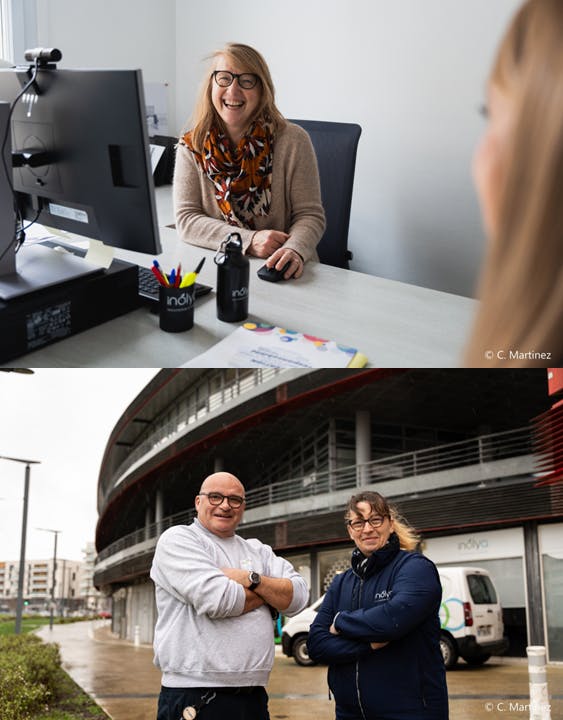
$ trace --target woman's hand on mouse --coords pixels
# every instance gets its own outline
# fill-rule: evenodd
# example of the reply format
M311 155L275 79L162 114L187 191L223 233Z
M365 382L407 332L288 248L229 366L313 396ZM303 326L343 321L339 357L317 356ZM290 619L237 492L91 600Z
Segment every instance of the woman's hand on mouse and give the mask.
M304 267L304 262L301 256L294 250L282 247L275 251L266 261L266 266L271 268L274 267L281 271L288 262L289 264L284 274L284 279L294 278L298 278L302 275Z

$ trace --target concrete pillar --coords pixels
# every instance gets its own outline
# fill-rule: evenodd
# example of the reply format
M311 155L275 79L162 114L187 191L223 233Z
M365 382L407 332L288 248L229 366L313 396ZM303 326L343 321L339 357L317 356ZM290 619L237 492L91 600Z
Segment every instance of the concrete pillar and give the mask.
M360 410L356 412L356 454L357 476L357 486L366 486L369 482L368 470L366 466L371 460L371 415L369 411L362 411Z
M336 426L335 419L331 418L329 421L328 432L328 466L329 470L328 489L331 493L335 488L335 477L337 470L337 459L336 436Z
M148 540L150 537L149 527L152 521L152 509L149 500L147 503L145 510L145 532L144 534L145 540Z
M537 522L533 521L524 523L524 542L527 600L528 642L532 645L536 646L545 644L543 603L541 588L541 584L538 580L541 576L542 571L539 544Z
M319 566L318 559L318 553L316 550L312 550L310 554L310 601L311 603L317 600L320 596Z
M161 532L160 525L163 518L163 495L162 490L158 489L155 494L155 523L157 524L156 533L157 538Z

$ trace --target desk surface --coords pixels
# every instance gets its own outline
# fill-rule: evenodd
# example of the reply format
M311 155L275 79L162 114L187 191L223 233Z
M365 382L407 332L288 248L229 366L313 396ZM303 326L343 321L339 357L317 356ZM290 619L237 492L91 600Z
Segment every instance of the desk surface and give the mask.
M249 295L250 320L261 321L332 339L356 348L368 356L371 367L456 367L466 338L476 303L471 299L316 263L307 263L303 278L275 284L261 281L255 272L263 263L261 259L249 258L251 267ZM216 316L216 297L214 292L196 301L193 330L173 335L158 328L158 316L143 308L19 358L15 361L18 366L36 367L176 367L193 358L227 335L239 325L220 322ZM216 268L213 262L214 252L187 245L180 240L174 230L163 226L173 221L170 187L156 189L163 254L158 259L167 270L181 261L184 270L195 267L203 255L207 260L198 279L204 283L216 287ZM118 257L150 267L153 257L118 250Z

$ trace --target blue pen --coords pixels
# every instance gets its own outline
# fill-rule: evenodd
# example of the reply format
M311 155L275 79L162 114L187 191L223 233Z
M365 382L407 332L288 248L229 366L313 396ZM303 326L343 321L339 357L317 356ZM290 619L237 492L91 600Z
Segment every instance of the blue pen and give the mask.
M166 275L162 270L157 260L155 260L157 259L153 260L153 265L159 273L161 276L165 285L168 286L170 284Z
M175 268L173 268L169 276L169 280L170 286L174 287L175 283Z

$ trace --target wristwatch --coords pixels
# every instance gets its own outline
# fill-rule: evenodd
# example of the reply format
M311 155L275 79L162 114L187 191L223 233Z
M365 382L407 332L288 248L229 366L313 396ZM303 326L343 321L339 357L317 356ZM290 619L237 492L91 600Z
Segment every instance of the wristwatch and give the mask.
M249 586L249 590L255 590L255 589L261 582L261 575L254 571L250 571L248 576L250 584Z

